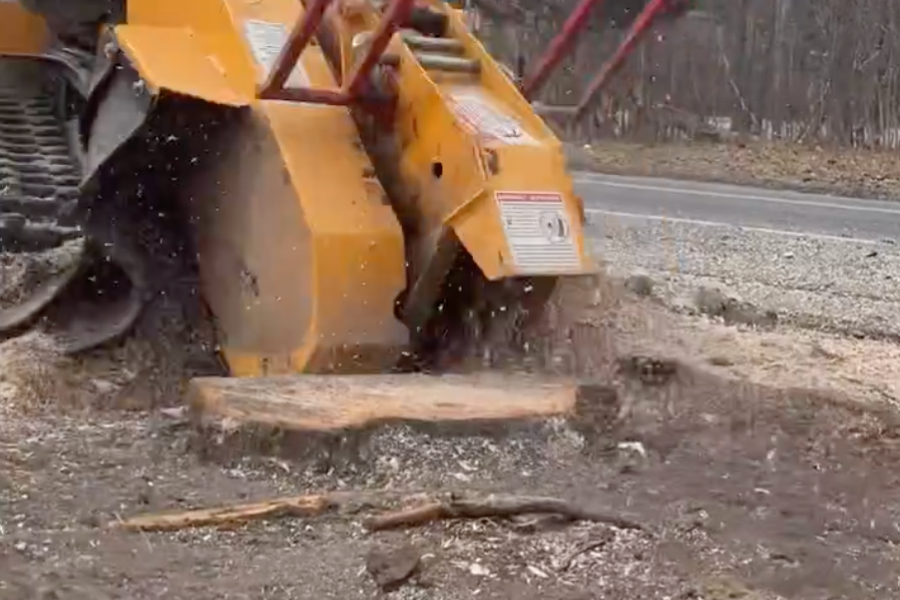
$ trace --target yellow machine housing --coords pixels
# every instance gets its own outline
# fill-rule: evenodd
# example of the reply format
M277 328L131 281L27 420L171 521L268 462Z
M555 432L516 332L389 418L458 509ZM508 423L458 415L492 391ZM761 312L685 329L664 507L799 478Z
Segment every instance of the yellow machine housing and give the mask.
M458 240L487 280L533 277L547 278L591 272L596 270L583 235L583 214L566 168L560 141L533 110L510 79L466 27L461 13L439 0L418 3L448 15L448 29L442 37L425 37L407 29L395 36L383 60L395 77L398 97L392 152L375 142L369 144L381 172L394 183L392 196L397 212L405 226L410 264L410 291L404 316L409 327L423 327L437 300L441 284L452 267L458 246L447 239ZM339 73L344 78L351 72L369 36L382 16L371 2L353 3L356 9L331 12L331 26L341 41ZM547 301L546 294L535 302Z
M0 2L0 22L3 28L0 37L0 55L9 54L38 54L46 48L49 38L48 32L43 20L38 16L28 12L17 2Z
M548 290L557 279L596 271L583 231L583 211L566 169L561 144L465 25L458 12L437 0L422 3L449 16L449 27L442 37L430 38L405 30L394 35L381 67L398 94L390 129L373 126L362 108L260 99L258 91L305 8L296 0L128 0L126 23L110 28L101 45L112 82L124 77L114 66L132 73L123 93L139 116L121 137L140 137L150 122L174 139L190 119L221 116L206 145L191 144L187 152L202 148L198 167L178 177L178 196L189 217L198 255L202 292L219 329L222 352L232 374L239 377L302 372L377 372L392 367L443 307L448 281L465 256L477 267L472 287L511 281L518 298L538 281ZM324 36L304 50L286 87L337 88L349 73L381 15L373 2L355 2L356 9L329 12ZM104 101L96 101L94 123L103 124ZM186 106L193 107L181 117L158 117ZM37 32L41 24L29 16L23 23Z
M222 333L222 350L233 374L240 376L310 371L325 372L381 371L393 365L408 345L408 333L394 315L394 302L405 286L403 233L359 139L353 120L346 108L258 100L255 93L302 8L292 0L254 2L210 0L182 3L148 0L128 3L128 24L114 28L117 44L153 94L176 93L246 109L219 145L216 163L189 182L190 207L196 227L202 289ZM322 54L312 47L296 72L299 82L334 88L335 81Z

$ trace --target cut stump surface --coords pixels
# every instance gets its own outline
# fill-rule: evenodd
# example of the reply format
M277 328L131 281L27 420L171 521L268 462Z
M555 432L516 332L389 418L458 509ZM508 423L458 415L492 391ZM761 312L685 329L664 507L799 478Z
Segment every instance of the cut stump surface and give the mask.
M574 410L581 386L574 382L542 379L528 376L432 376L403 374L363 376L298 375L258 378L198 378L191 382L188 392L188 401L194 418L205 424L230 424L232 428L251 425L294 431L334 432L365 429L387 423L481 423L537 420L570 415Z

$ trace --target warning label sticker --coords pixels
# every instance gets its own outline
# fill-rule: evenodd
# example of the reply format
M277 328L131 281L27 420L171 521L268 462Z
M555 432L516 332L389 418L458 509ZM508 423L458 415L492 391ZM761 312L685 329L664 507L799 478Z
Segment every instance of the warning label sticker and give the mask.
M244 33L255 59L264 68L264 77L268 77L281 50L286 44L289 34L288 28L284 24L258 20L245 20L244 25ZM310 83L309 77L300 60L294 68L285 85L286 88L309 87Z
M498 142L510 145L538 145L537 140L527 133L516 119L502 110L491 98L479 90L467 89L456 89L449 93L451 107L456 117L471 133L480 137L483 142Z
M567 210L560 194L544 192L497 192L495 196L500 212L506 238L516 265L524 274L548 274L576 270L582 267Z

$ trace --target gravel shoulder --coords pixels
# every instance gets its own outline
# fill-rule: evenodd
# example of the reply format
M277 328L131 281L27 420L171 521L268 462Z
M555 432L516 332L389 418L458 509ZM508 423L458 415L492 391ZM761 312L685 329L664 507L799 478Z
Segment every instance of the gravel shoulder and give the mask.
M404 428L383 431L367 440L365 454L355 460L281 464L250 458L231 464L202 463L185 450L185 435L165 422L118 414L72 420L49 416L17 423L28 442L16 444L15 465L4 490L0 566L4 575L0 597L131 598L449 598L545 598L565 600L616 597L669 598L893 598L900 590L896 586L896 449L879 436L884 427L866 415L799 396L790 399L760 388L734 388L713 380L693 381L689 397L670 390L664 397L642 403L625 425L600 436L559 423L498 438L441 439ZM431 525L393 533L366 534L353 515L309 521L290 519L255 523L235 529L200 529L168 534L132 534L100 529L97 523L145 511L255 499L324 488L388 488L400 489L508 491L569 497L640 517L653 532L633 532L592 524L524 526L521 522L470 521ZM365 567L372 554L412 547L421 556L421 573L397 591L381 593Z
M534 598L568 600L595 598L887 599L897 597L897 494L900 489L898 421L887 400L866 385L880 383L880 373L860 373L860 365L888 344L778 328L763 332L673 313L657 299L635 297L609 281L563 289L554 314L556 338L567 342L572 363L559 368L588 377L609 376L607 357L650 356L669 368L661 381L621 362L611 377L618 398L588 422L558 421L491 434L437 435L402 426L338 438L298 461L255 456L226 460L194 452L195 439L176 412L117 408L134 393L126 374L109 369L98 379L96 365L59 363L49 353L4 372L6 394L0 428L0 598L342 598ZM103 525L138 513L217 505L334 489L427 492L499 492L558 496L626 514L646 524L648 532L627 531L599 524L479 520L442 523L393 532L368 534L361 525L362 514L255 522L242 527L148 534L124 533ZM417 574L394 591L380 590L371 573L373 557L407 552L417 557ZM65 373L67 396L56 403L27 392L41 374ZM37 338L21 340L14 354L23 355L46 350ZM565 364L566 343L556 351ZM83 404L92 393L97 404Z
M591 214L591 230L597 234L595 249L608 263L611 271L621 276L644 272L655 281L654 293L673 309L684 311L696 306L697 289L714 288L729 296L776 313L780 323L797 327L878 339L895 340L900 336L900 315L896 309L900 294L900 250L895 243L802 237L744 230L738 227L708 227L682 223L648 222Z
M609 384L615 401L596 406L592 420L560 420L494 432L445 433L400 426L324 439L319 450L295 459L196 452L198 441L178 410L182 376L216 370L185 349L208 346L205 335L187 335L174 316L165 327L182 333L161 342L148 333L164 329L152 321L120 348L75 360L60 359L47 339L35 334L0 343L0 599L53 598L80 600L331 598L583 600L605 598L740 600L886 600L900 597L897 554L900 486L899 347L900 321L891 311L897 300L898 251L894 245L806 239L678 224L593 222L598 251L609 264L609 277L563 287L545 323L553 343L551 370ZM312 519L283 518L230 527L141 534L120 531L105 525L139 513L222 505L324 490L386 490L415 493L488 492L550 495L625 514L646 524L647 531L630 531L602 524L488 519L438 523L394 532L368 533L361 524L367 509ZM400 562L412 555L416 573L390 592L377 585L372 564Z

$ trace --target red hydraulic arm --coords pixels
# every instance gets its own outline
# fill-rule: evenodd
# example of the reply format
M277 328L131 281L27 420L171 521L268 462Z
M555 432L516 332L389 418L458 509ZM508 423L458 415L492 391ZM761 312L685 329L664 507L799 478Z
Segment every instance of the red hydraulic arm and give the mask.
M581 0L564 24L562 30L553 38L544 54L540 58L535 69L524 81L522 85L522 92L526 99L531 100L534 96L546 82L552 72L563 58L570 52L578 37L588 23L591 11L597 4L602 4L603 0Z
M316 33L332 0L305 0L306 10L291 32L266 81L260 88L259 95L261 99L284 100L335 105L346 105L360 101L370 76L394 34L410 17L415 0L391 0L386 8L364 55L340 89L304 88L284 88L285 84L301 55ZM604 64L590 83L576 106L548 107L551 111L578 117L589 107L594 97L622 66L629 55L662 14L676 10L685 0L650 0L630 27L626 37L609 60ZM605 0L581 0L558 35L554 38L533 72L523 81L522 90L526 98L531 99L548 79L552 71L572 48L578 36L586 26L592 10Z
M573 106L560 106L546 107L549 112L572 116L579 118L590 105L596 95L608 82L611 77L623 66L625 61L652 27L655 21L664 14L676 10L683 0L650 0L632 24L626 36L612 57L606 61L591 81L578 103ZM537 91L546 81L552 71L572 47L578 35L586 25L592 8L604 0L582 0L565 23L562 30L552 41L547 50L538 62L538 66L533 74L526 79L522 87L523 94L530 100Z
M589 106L596 95L616 72L624 65L625 61L652 27L657 18L674 7L672 0L651 0L633 23L624 39L612 57L601 67L596 76L592 79L573 113L576 118L580 117Z
M365 53L350 76L345 78L341 89L302 88L284 88L285 84L304 50L317 31L332 0L309 0L304 14L293 28L266 81L260 88L259 95L260 99L281 100L333 105L346 105L359 101L371 74L388 45L393 35L409 18L415 0L392 0L385 10Z

